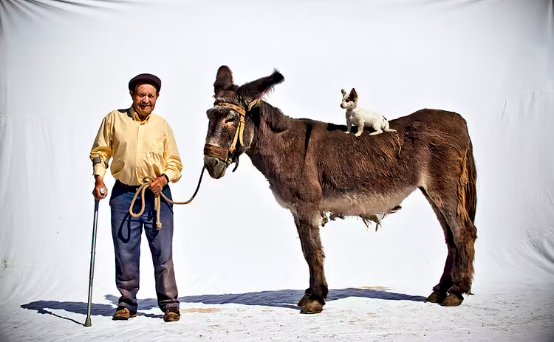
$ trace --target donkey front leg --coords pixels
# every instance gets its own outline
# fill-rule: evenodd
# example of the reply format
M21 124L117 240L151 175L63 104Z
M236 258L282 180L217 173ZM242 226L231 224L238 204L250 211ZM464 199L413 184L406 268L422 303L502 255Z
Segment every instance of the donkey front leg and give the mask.
M314 212L314 215L308 215L298 214L294 215L295 222L301 243L303 253L309 268L310 278L309 287L306 291L305 294L298 304L302 308L300 313L320 313L323 309L328 292L328 287L324 272L324 254L320 237L319 225L321 218L319 212Z

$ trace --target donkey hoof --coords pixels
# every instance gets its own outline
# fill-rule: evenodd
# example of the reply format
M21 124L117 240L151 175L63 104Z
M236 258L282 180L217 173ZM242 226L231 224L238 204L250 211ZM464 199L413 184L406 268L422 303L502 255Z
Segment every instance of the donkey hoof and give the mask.
M448 293L446 297L440 304L442 306L458 306L463 302L463 298L462 295L452 294L454 293Z
M306 299L306 303L302 306L300 313L305 314L316 314L322 312L323 308L323 304L318 301L319 300L314 300Z
M310 294L305 294L300 300L297 305L297 306L302 307L306 305L309 301Z
M433 291L426 299L425 302L433 303L438 304L442 302L445 298L445 295L437 291Z

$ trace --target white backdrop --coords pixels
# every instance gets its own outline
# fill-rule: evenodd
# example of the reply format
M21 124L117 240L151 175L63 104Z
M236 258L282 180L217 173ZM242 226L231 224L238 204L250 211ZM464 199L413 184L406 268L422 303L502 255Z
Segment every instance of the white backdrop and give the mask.
M457 111L468 121L478 172L476 271L473 293L493 293L534 286L544 290L535 298L547 306L547 327L552 327L554 268L554 81L553 4L548 0L466 1L337 1L144 1L91 1L3 0L1 4L0 87L0 268L0 317L6 318L26 304L38 301L86 302L93 212L91 164L87 156L101 120L111 110L130 106L127 81L140 72L154 73L162 79L162 91L155 110L172 124L184 164L183 179L172 187L175 200L185 200L192 194L202 167L202 152L207 124L205 110L211 107L215 74L219 65L230 65L238 85L269 74L276 67L286 78L266 99L289 116L343 124L343 110L339 108L341 88L357 87L362 106L378 111L393 119L426 107ZM291 214L277 205L263 176L243 157L238 170L217 181L206 176L194 204L175 208L174 261L181 296L303 289L308 286L308 273ZM387 217L377 233L354 217L322 227L329 289L376 286L425 297L439 280L447 253L440 227L424 197L416 192L404 202L402 211ZM116 296L108 201L100 202L94 303L110 303L109 296ZM155 298L149 250L143 243L140 298ZM24 336L5 332L17 324L0 323L0 335L19 340Z

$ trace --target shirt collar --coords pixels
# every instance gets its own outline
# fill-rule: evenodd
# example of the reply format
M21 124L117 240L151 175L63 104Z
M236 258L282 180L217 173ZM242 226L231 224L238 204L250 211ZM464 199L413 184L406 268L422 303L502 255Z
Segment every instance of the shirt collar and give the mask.
M153 113L151 113L145 118L147 119L142 120L136 111L134 107L134 106L131 105L129 112L132 119L141 123L145 123L148 122Z

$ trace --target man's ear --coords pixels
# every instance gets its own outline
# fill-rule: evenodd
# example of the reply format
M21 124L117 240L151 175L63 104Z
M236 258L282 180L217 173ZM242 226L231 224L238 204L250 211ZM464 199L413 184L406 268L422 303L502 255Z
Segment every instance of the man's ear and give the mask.
M228 67L224 65L219 68L217 72L216 79L213 84L214 88L214 94L217 95L220 91L231 89L233 86L233 78L232 73L229 67Z
M245 84L240 87L236 92L249 104L255 100L260 99L276 85L284 81L284 77L279 71L275 70L270 76L263 77L259 79Z

